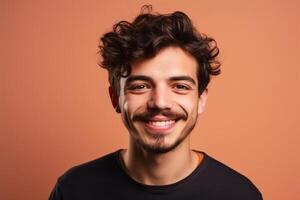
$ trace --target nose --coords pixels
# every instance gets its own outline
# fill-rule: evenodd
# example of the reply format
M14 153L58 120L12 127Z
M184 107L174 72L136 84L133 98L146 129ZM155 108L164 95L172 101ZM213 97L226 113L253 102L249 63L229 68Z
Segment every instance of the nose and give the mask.
M171 95L165 87L161 86L159 87L155 87L157 88L153 89L150 95L150 96L147 106L148 104L148 109L155 109L160 110L171 109L172 105Z

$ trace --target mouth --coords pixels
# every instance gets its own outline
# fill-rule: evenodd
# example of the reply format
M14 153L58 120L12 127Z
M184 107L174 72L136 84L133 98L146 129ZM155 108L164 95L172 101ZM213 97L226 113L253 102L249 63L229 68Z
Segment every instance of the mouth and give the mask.
M174 128L175 125L178 120L174 119L159 119L157 120L152 120L144 121L144 126L148 132L152 133L153 134L167 134L171 132Z

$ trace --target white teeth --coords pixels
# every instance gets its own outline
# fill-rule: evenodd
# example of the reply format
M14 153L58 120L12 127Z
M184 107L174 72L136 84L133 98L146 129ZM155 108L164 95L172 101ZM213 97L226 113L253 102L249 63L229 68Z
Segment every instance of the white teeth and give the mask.
M167 126L175 122L174 120L169 120L165 121L149 121L148 123L154 126L161 127Z

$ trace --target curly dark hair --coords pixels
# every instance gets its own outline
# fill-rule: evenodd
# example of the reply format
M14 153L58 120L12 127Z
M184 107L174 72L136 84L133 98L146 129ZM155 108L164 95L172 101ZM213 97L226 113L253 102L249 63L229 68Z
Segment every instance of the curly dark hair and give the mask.
M216 75L220 74L220 62L216 59L219 53L219 50L214 39L198 32L193 25L190 19L185 13L178 11L168 14L153 13L151 6L147 5L142 7L141 13L136 17L132 23L125 21L121 21L113 26L113 30L103 35L99 47L103 59L100 66L108 70L109 74L109 81L115 92L119 95L120 89L120 78L129 76L131 72L131 64L138 60L148 59L153 57L162 49L169 46L177 46L192 55L196 60L198 64L197 76L199 84L199 95L204 91L208 84L212 75Z

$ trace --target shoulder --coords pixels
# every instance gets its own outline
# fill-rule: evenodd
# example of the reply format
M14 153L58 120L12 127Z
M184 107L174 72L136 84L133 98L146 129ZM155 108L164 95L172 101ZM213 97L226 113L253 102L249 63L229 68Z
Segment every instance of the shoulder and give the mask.
M118 163L117 161L118 151L103 156L94 160L75 166L66 171L65 173L58 178L58 183L63 186L80 185L84 185L84 183L93 183L97 181L98 182L105 179L118 170Z
M203 165L203 174L206 178L206 181L219 191L219 193L226 193L234 199L233 197L237 197L245 199L258 199L258 200L262 199L262 195L256 186L251 182L249 178L233 169L232 168L213 158L204 153L205 155L205 159Z
M120 168L118 161L118 151L108 154L99 158L76 166L71 168L58 178L57 182L55 186L50 195L49 199L54 200L60 200L64 199L66 200L70 199L74 200L81 199L92 199L91 197L96 194L95 191L99 191L99 188L109 185L113 185L116 179L121 175Z

